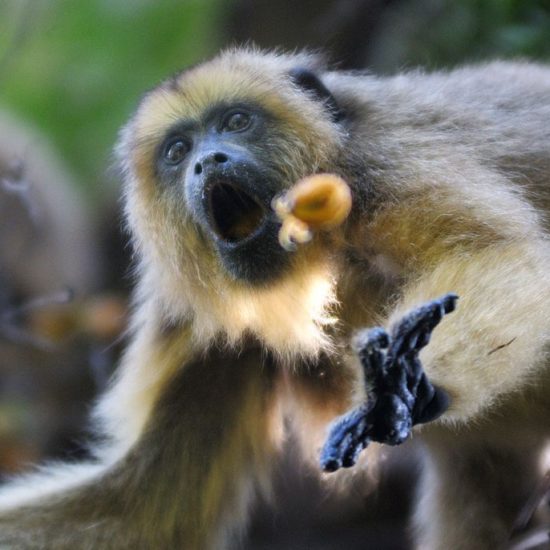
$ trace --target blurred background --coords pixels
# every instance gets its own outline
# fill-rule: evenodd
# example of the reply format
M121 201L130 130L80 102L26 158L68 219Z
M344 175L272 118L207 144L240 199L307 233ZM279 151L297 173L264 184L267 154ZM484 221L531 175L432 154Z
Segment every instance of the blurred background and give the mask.
M131 278L128 271L130 254L119 216L119 187L111 153L119 131L143 92L168 75L215 53L224 46L252 41L262 47L322 49L341 68L367 68L379 74L420 66L432 69L497 57L548 60L550 55L550 1L515 0L125 0L0 0L0 480L43 458L77 459L85 454L86 417L96 395L104 388L124 344L123 335ZM409 548L406 521L417 471L417 450L411 446L396 458L389 455L382 463L382 477L377 489L359 481L346 494L329 498L313 476L296 467L291 451L279 468L275 505L257 504L247 549L276 549Z

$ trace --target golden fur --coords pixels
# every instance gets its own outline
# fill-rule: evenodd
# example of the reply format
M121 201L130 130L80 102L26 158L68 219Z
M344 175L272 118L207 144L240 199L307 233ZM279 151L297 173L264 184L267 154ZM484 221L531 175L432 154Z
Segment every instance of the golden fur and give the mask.
M550 260L545 217L550 185L550 70L533 65L497 63L445 73L411 73L385 78L327 71L315 57L234 49L171 78L146 95L121 135L118 152L124 172L126 213L136 252L138 283L131 343L111 388L96 407L96 419L106 438L80 482L65 465L48 472L49 486L37 500L31 497L41 478L21 482L22 489L6 489L0 521L0 542L20 548L81 548L180 547L194 549L230 547L238 527L244 523L254 484L268 491L269 463L282 442L282 417L292 415L296 430L316 451L328 421L364 397L358 365L350 354L349 341L355 330L378 323L390 324L410 308L451 290L460 295L459 309L438 328L421 357L429 379L449 392L453 403L441 419L420 429L429 455L417 516L420 548L495 548L505 542L514 514L534 479L534 458L546 435L548 376L545 357L550 299ZM326 170L341 175L352 187L355 203L348 223L329 235L320 234L291 257L289 269L268 284L248 284L227 273L212 242L197 225L181 192L159 183L153 161L168 128L181 119L197 121L211 105L247 100L262 106L276 122L272 135L253 152L274 157L281 192L305 175ZM322 102L290 81L287 74L298 65L318 73L347 115L342 122L332 120ZM510 467L519 467L510 488Z

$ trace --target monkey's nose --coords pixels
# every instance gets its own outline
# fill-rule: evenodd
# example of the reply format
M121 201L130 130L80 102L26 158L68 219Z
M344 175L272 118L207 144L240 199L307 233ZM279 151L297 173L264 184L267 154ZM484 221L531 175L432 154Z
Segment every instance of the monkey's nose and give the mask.
M228 156L224 153L220 152L212 152L205 155L197 161L194 167L194 173L197 175L201 174L206 167L211 166L215 166L219 165L224 164L229 160Z

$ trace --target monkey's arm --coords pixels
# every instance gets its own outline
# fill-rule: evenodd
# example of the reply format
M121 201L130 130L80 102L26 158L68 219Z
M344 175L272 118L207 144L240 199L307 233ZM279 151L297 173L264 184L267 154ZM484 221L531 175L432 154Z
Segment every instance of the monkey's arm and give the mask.
M450 289L455 290L460 297L460 307L434 331L430 344L423 349L419 357L428 381L448 394L450 398L450 406L439 422L467 422L478 417L509 393L527 387L540 368L548 326L547 318L549 279L549 262L546 242L533 240L499 244L472 253L451 255L409 285L405 290L401 302L390 317L390 326L403 317L403 313ZM353 454L365 440L355 445L344 443L340 451L334 454L335 445L353 439L360 427L365 434L365 426L360 426L361 414L355 418L349 417L350 430L345 430L345 424L336 427L325 450L324 465L335 459L331 464L336 467L353 464ZM384 425L384 415L379 415L383 422L376 427L369 428L371 434ZM378 439L392 442L390 434L382 434Z
M354 246L359 250L366 247L371 253L384 255L400 266L404 282L400 291L400 301L389 316L386 326L396 326L406 313L448 292L455 292L461 298L458 309L434 331L430 344L421 350L419 357L428 381L448 394L451 405L437 422L463 423L482 416L486 410L512 392L525 388L540 369L549 324L546 313L550 304L550 251L537 213L508 180L495 171L484 168L462 157L461 173L452 170L456 155L452 161L435 157L423 166L408 158L414 168L408 176L402 175L400 181L406 181L402 188L393 190L396 195L383 205L363 231L359 226Z
M254 482L263 480L274 445L272 437L274 369L258 350L252 349L241 354L213 349L208 355L180 363L186 353L177 349L189 345L177 328L171 334L158 336L157 347L141 357L141 361L156 360L146 366L157 375L157 394L139 435L127 451L106 449L98 463L74 469L66 465L53 468L48 477L23 480L22 484L35 493L11 506L9 488L5 494L0 514L0 548L36 549L95 548L223 548L227 542L227 525L242 522ZM134 391L133 406L147 406L138 391L153 390L155 380L134 380L134 386L128 383L130 375L126 371L117 383L126 385L114 392L119 398ZM45 493L43 485L50 479L51 490ZM125 406L130 407L132 396L126 395ZM161 376L162 368L171 372L168 377ZM146 365L133 364L138 371Z

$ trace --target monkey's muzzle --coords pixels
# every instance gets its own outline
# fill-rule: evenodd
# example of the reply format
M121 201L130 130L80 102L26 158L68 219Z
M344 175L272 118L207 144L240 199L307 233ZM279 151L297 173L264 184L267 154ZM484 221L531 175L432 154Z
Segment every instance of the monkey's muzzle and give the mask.
M261 231L267 216L266 208L262 204L258 198L237 185L225 182L216 182L210 186L208 198L209 219L213 230L218 238L229 243L238 243Z
M203 180L201 199L203 212L202 223L206 225L223 266L232 277L254 284L265 284L278 277L289 263L288 253L278 244L278 232L281 224L269 206L277 191L277 186L274 180L268 177L251 164L238 166L236 170L218 171Z

